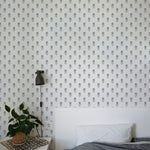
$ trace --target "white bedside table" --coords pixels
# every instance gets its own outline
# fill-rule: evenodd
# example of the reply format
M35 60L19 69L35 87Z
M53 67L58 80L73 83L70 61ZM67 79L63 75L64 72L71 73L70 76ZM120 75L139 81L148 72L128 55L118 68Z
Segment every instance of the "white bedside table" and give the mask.
M48 141L50 143L48 144L37 148L34 150L50 150L50 145L52 141L52 138L50 137L39 137L40 139L44 139ZM0 150L8 150L6 147L1 144L0 145ZM9 140L11 138L7 138L3 141ZM18 150L18 148L16 149ZM14 148L13 150L15 150Z

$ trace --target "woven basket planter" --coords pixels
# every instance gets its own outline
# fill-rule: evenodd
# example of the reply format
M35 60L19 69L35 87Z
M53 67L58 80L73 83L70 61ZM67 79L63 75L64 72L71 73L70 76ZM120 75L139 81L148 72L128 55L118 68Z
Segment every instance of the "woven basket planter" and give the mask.
M18 133L14 136L13 136L12 140L14 144L21 144L25 143L27 138L25 134L21 132Z

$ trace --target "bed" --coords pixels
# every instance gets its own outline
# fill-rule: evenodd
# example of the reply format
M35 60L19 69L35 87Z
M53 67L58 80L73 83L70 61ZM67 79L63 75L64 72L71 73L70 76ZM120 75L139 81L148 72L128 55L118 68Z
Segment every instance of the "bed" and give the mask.
M125 150L123 149L129 150L127 149L134 150L149 150L150 148L150 108L57 108L55 111L55 146L56 150L92 150ZM116 132L118 132L118 125L131 125L131 136L129 141L129 139L125 142L119 141L120 137L117 139L118 136L116 136L115 142L110 141L107 141L107 136L105 137L106 141L101 141L91 140L90 134L88 134L82 138L82 136L79 136L81 130L78 130L79 127L85 126L92 127L96 125L97 126L103 127L107 126L111 127L112 131L115 129ZM80 140L83 139L88 135L89 136L88 138L82 141ZM120 127L121 131L124 130L124 127ZM131 142L132 139L137 139L135 140ZM92 132L90 133L93 133L93 129ZM85 130L88 131L90 130ZM112 139L114 138L109 138Z

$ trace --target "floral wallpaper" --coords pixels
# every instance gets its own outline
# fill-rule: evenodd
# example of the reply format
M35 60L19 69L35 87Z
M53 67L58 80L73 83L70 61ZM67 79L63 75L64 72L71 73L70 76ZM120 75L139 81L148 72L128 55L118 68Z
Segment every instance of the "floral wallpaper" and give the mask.
M42 97L41 98L44 103L42 110L42 117L45 125L43 129L44 136L54 136L54 128L55 115L54 111L56 107L92 107L117 107L115 108L124 107L150 107L150 0L60 0L1 0L0 3L0 140L4 139L7 133L8 115L4 109L5 104L17 108L22 101L29 109L32 113L40 117L40 87L35 85L36 69L44 70L45 85L41 86Z

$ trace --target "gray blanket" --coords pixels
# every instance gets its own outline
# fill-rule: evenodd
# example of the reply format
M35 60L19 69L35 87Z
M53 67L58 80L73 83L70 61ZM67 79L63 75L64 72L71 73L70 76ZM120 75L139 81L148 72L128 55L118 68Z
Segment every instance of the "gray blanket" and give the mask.
M150 143L146 142L148 143L137 143L133 142L133 144L114 144L104 143L93 142L89 143L86 143L78 146L72 149L69 150L150 150Z

